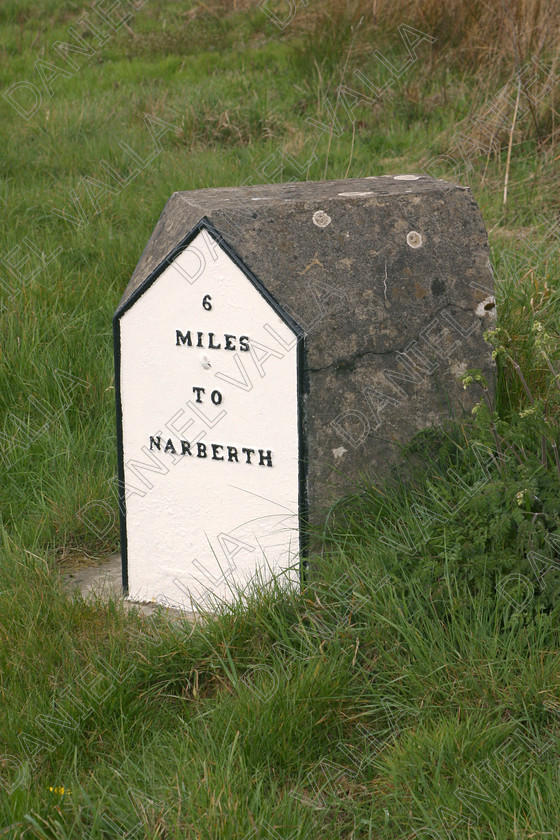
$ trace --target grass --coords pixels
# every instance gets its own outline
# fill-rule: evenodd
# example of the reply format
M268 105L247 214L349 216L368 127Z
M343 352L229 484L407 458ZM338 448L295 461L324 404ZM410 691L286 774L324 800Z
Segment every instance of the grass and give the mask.
M3 2L1 10L1 91L23 80L36 86L41 105L28 119L0 98L2 237L0 260L0 838L308 838L548 838L558 836L559 599L558 333L560 325L558 235L547 229L558 217L558 14L553 5L526 0L490 9L476 2L308 3L281 31L258 5L243 0L185 4L150 0L100 46L88 57L74 53L79 70L53 79L50 97L35 65L39 59L64 67L54 47L89 7L71 2ZM309 584L298 594L273 583L194 627L125 613L120 604L69 599L59 582L61 564L75 554L103 559L118 549L111 316L166 200L174 190L264 182L275 169L279 180L336 178L403 172L428 172L470 184L487 224L497 284L499 331L494 337L498 367L495 401L462 425L422 434L403 453L403 468L381 484L369 482L331 511ZM373 49L399 70L410 56L400 27L403 23L421 32L409 69L391 73ZM537 75L532 92L523 87L515 109L516 71L527 63ZM28 89L19 88L17 104L29 113L35 100ZM159 121L157 147L143 116L147 113ZM341 85L370 96L359 105ZM495 453L482 463L478 443ZM335 111L338 133L325 131ZM122 175L119 188L104 163ZM123 142L145 162L135 165ZM105 192L91 178L114 186ZM285 15L286 4L268 6Z

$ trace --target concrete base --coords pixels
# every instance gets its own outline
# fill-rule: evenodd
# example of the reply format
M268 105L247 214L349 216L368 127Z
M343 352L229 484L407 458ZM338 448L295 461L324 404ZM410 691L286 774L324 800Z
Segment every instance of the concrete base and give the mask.
M122 587L122 567L120 554L116 554L100 565L82 565L78 559L74 560L71 567L67 566L62 571L64 589L69 593L79 591L85 600L99 598L106 600L122 600L127 611L136 607L142 614L149 616L157 612L169 619L195 621L198 616L194 613L159 605L154 602L138 602L130 600L124 598Z

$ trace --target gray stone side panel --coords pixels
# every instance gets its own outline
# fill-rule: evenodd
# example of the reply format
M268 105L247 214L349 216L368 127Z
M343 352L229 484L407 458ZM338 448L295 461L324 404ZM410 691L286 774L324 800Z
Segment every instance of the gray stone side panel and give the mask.
M470 313L447 306L432 318L429 334L415 336L413 349L403 344L401 349L384 354L361 356L347 366L335 366L310 372L310 394L308 416L308 436L314 456L309 465L310 507L314 513L353 488L357 475L368 475L374 484L397 458L398 444L408 442L414 433L427 426L439 426L443 417L462 418L481 397L481 391L464 391L460 378L469 367L480 367L490 382L494 371L490 349L482 340L482 332L491 325L491 313L470 318Z

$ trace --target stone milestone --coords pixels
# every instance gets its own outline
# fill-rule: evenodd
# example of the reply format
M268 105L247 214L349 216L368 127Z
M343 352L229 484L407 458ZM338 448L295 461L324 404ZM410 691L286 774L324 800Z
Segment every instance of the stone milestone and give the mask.
M475 396L464 391L459 377L469 368L478 367L491 381L494 363L483 335L495 316L492 275L484 223L469 189L425 176L400 175L326 182L311 182L178 192L171 196L135 270L114 318L123 582L129 597L192 609L191 599L203 605L209 597L230 601L255 573L263 582L280 573L297 585L308 522L319 525L327 509L367 473L375 479L398 457L396 444L407 442L416 431L471 410Z

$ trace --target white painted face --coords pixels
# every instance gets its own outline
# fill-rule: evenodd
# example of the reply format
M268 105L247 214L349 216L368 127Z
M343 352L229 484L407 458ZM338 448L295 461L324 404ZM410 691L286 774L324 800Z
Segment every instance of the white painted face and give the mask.
M298 394L296 335L236 263L206 230L202 230L120 317L121 389L129 598L192 609L190 598L203 602L209 592L228 602L233 599L231 587L243 587L257 571L263 581L297 563L299 549L298 496L299 487ZM295 583L300 577L295 567L285 578Z

